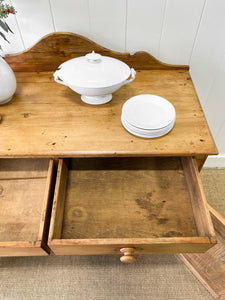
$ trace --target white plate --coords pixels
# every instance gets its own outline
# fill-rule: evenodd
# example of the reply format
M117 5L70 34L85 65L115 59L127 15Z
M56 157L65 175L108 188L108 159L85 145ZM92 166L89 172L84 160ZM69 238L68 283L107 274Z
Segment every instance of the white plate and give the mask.
M136 135L144 136L149 137L156 137L161 136L168 133L174 126L171 125L171 126L163 130L160 130L156 132L149 132L137 130L132 129L134 128L129 127L129 126L123 119L122 123L125 128L130 132Z
M176 117L176 113L173 105L167 100L159 96L148 94L144 94L142 95L138 95L127 100L123 106L122 111L124 121L125 120L130 124L141 129L157 129L165 127L174 122Z
M122 124L127 131L136 136L146 138L154 138L162 136L166 134L171 131L174 126L174 122L172 123L168 126L163 128L164 129L152 130L143 130L139 128L135 128L130 126L122 117L121 120Z
M130 128L131 130L145 134L151 133L155 133L160 132L165 130L166 131L167 131L169 127L170 128L174 126L175 120L174 120L166 126L161 128L153 129L148 129L137 127L131 124L125 119L123 113L121 116L121 121L126 124L126 126Z

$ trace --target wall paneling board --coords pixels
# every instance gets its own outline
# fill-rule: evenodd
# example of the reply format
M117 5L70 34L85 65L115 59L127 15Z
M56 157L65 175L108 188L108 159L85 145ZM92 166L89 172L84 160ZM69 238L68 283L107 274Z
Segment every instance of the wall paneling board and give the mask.
M204 106L208 96L211 86L213 82L219 66L220 65L225 52L225 8L225 0L207 0L204 10L200 26L197 36L193 51L190 63L190 67L191 75L195 84L196 89L202 105Z
M145 51L149 53L157 58L158 54L159 44L160 40L165 8L166 0L138 0L140 1L132 0L127 1L127 23L126 46L126 51L133 54L138 51Z
M53 25L51 13L49 0L14 0L11 1L14 5L17 11L17 15L16 15L18 22L19 28L21 32L24 43L26 48L30 47L34 44L42 37L49 33L54 31L54 27Z
M90 24L88 6L88 0L63 0L63 4L61 0L49 0L51 6L54 25L56 31L69 32L73 32L90 38Z
M204 5L204 0L167 0L161 38L159 52L159 59L163 61L168 63L175 64L188 65L189 63L190 57L201 17L201 15Z
M116 51L125 52L125 44L126 22L126 0L107 0L109 1L101 0L89 0L90 31L91 29L91 39L97 43L103 46L111 49Z

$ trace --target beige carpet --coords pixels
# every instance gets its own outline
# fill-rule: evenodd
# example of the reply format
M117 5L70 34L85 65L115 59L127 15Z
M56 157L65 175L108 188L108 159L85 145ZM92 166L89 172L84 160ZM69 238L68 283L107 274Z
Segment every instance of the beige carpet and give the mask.
M175 255L138 255L136 263L129 265L122 265L119 261L119 256L65 256L59 257L53 256L49 257L7 258L0 258L0 299L27 300L35 299L96 300L149 300L204 300L213 299L211 296L192 274ZM224 199L225 191L225 170L204 170L201 175L203 180L206 195L208 202L225 215L225 203Z
M209 204L219 212L225 217L225 169L203 169L201 172L201 177L205 193L206 198Z

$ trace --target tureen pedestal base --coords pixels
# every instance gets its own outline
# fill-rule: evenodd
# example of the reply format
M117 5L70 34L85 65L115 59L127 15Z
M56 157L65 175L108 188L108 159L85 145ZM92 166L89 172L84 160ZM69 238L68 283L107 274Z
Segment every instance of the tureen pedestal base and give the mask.
M103 104L109 102L112 98L112 94L107 94L109 95L95 96L90 96L82 95L81 97L82 101L88 104L94 105L98 105Z

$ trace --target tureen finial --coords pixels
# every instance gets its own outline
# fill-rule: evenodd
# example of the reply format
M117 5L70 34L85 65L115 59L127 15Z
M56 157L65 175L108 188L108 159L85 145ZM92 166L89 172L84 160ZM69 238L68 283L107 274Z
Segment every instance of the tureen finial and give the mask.
M86 54L86 57L89 62L100 62L101 58L101 55L97 53L94 52L96 51L92 51L91 53Z

